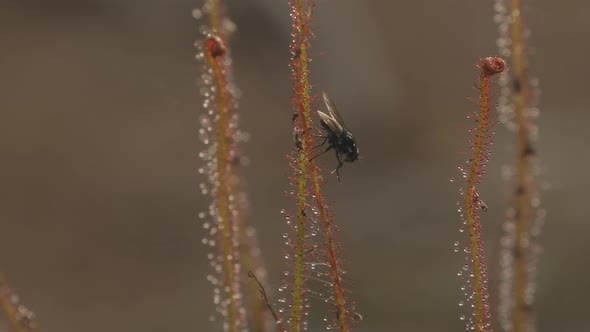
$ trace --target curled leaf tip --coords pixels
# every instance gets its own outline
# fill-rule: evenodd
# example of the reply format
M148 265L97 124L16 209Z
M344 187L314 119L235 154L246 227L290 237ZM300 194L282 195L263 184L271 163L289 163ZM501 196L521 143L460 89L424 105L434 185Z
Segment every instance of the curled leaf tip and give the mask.
M480 67L483 73L488 76L492 76L496 74L498 74L504 71L506 67L506 62L502 58L497 56L492 56L494 57L488 57L484 58L481 62Z

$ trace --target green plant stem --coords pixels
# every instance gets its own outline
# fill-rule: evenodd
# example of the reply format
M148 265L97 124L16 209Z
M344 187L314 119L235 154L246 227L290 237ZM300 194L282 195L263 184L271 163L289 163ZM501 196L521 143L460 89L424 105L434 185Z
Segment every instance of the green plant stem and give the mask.
M291 332L299 332L303 303L303 288L304 278L303 274L305 249L306 223L305 205L306 197L307 159L308 159L304 152L300 152L299 168L297 206L297 238L294 277L293 302L291 322Z
M223 31L221 28L222 15L221 12L220 0L206 0L208 1L209 13L209 17L210 27L213 33L220 35L223 35Z
M305 196L305 183L308 170L313 184L317 210L321 220L326 238L328 260L331 268L331 280L337 313L339 330L345 332L349 331L347 320L348 313L345 307L345 300L337 257L332 230L331 221L325 208L318 169L313 161L309 162L312 156L313 139L310 133L311 124L310 111L310 98L309 93L310 89L308 63L307 46L305 41L308 33L308 25L311 13L311 7L304 5L303 0L296 0L296 7L297 15L299 19L299 41L298 48L300 52L297 62L296 81L297 81L300 107L299 108L303 126L302 135L303 146L300 152L299 199L298 211L299 223L298 233L297 260L297 273L301 273L303 262L303 237L306 231L303 229L305 217L302 213ZM296 290L299 281L296 277Z
M304 268L305 238L307 230L306 223L305 205L307 196L306 189L306 184L308 176L308 160L312 158L308 153L308 149L311 145L309 130L309 92L310 88L309 75L307 64L308 60L306 39L308 34L307 25L303 18L303 4L301 0L297 0L296 5L298 20L298 42L297 46L300 52L299 57L294 59L295 83L298 105L298 110L302 120L303 125L302 142L302 148L299 152L299 173L297 177L298 181L297 210L297 238L296 242L294 276L294 284L292 298L291 332L299 332L302 317L303 299L303 287L304 279L303 272Z

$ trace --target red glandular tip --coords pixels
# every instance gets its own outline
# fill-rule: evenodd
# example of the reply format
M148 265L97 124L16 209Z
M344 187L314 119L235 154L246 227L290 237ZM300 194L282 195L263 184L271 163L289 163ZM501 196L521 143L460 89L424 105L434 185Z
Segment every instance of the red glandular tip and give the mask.
M480 67L483 73L488 76L491 76L495 74L498 74L504 71L506 67L506 65L505 61L501 58L497 56L493 56L495 57L488 57L484 58L481 62Z
M206 46L206 50L211 56L211 57L215 58L223 56L227 53L227 49L223 41L219 36L215 35L209 35L206 40L205 44Z

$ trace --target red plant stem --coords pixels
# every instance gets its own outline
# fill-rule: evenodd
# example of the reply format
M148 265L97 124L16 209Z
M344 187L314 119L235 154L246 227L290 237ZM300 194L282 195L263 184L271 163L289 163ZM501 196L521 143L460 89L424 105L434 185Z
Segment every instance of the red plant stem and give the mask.
M297 39L296 52L294 56L295 82L298 110L302 125L302 148L299 155L300 162L298 216L298 234L295 293L299 293L302 282L297 276L302 273L303 265L305 225L304 204L306 175L308 171L312 180L317 210L321 220L326 238L327 254L331 270L331 281L337 314L339 330L343 332L348 332L348 313L345 307L344 291L342 286L341 273L337 258L331 222L333 222L327 213L322 191L319 171L314 161L310 161L312 154L313 139L311 134L309 69L308 68L308 46L306 40L309 34L308 26L313 4L310 0L304 5L304 0L295 0L296 12L293 18L295 27L298 32ZM293 320L292 331L299 331L299 312L301 303L299 295L295 295L293 306Z
M489 131L493 125L490 103L490 77L504 70L505 64L501 58L496 57L483 59L480 65L481 72L479 85L480 89L479 108L475 138L472 144L472 150L466 184L464 206L467 225L469 230L473 281L474 326L476 332L485 332L489 324L490 317L488 300L486 266L483 239L478 210L481 205L479 195L475 186L482 181L483 170L488 160L489 152L486 147L488 143Z
M225 299L229 302L227 306L229 331L238 332L241 324L240 319L238 296L239 292L239 282L237 282L237 269L236 264L238 252L234 247L236 232L235 218L233 218L229 200L230 196L236 197L232 189L231 180L233 172L231 162L231 151L233 142L230 123L230 109L231 97L227 85L227 79L223 60L227 51L222 40L216 36L210 36L204 41L205 57L212 72L212 76L216 89L217 120L216 137L217 148L214 156L216 164L216 180L214 194L215 203L219 225L219 234L221 241L221 253L223 264L224 288L226 294Z
M333 291L337 313L339 329L342 332L348 332L348 328L347 319L348 313L345 307L345 301L341 278L340 275L340 269L337 258L332 231L331 222L327 215L323 201L323 196L321 191L317 168L312 160L311 165L312 175L318 209L324 228L326 238L328 258L331 269L331 275L333 286Z
M526 301L526 294L528 286L528 268L527 257L529 240L530 196L531 197L529 152L530 148L529 133L529 125L526 113L528 80L524 64L523 54L524 44L522 34L522 25L520 13L520 0L512 0L511 5L512 64L516 79L520 82L520 89L514 92L516 121L518 127L517 140L518 149L517 166L516 210L515 219L516 225L514 261L514 284L513 328L513 332L525 332L528 324L529 311Z
M481 150L484 144L483 139L486 128L489 124L489 76L482 73L480 79L481 94L480 99L479 125L477 130L476 139L471 160L470 168L465 196L465 211L467 218L471 247L474 295L476 332L484 331L484 321L488 315L486 293L484 282L482 274L485 273L484 257L483 243L481 237L481 228L476 201L478 195L476 191L475 186L478 181L479 175L478 173L483 163Z

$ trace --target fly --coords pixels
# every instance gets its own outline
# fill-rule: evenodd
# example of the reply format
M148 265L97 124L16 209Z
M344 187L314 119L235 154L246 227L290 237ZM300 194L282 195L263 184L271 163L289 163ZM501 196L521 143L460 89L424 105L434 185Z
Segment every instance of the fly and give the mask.
M328 147L321 153L313 157L310 161L334 148L338 162L338 166L335 170L339 182L340 182L339 169L344 166L344 162L356 162L359 158L359 150L352 134L346 127L342 118L328 94L324 91L322 94L328 112L317 111L321 120L320 124L325 131L325 136L321 136L324 140L317 146L313 148L322 147L328 141Z

